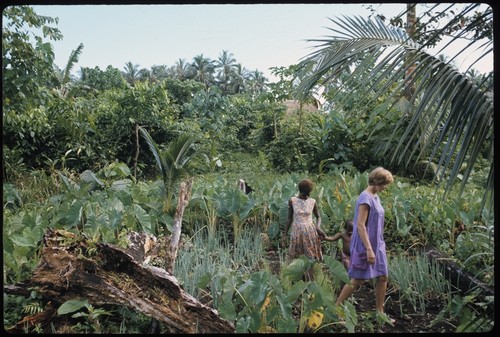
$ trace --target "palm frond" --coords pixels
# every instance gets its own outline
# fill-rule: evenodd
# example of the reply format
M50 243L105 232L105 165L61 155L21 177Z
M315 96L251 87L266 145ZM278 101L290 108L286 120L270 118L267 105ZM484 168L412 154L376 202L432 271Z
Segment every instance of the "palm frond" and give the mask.
M166 181L167 166L165 162L162 158L160 150L157 145L155 141L152 138L147 130L142 127L139 127L139 131L140 131L143 138L145 139L148 146L155 159L156 163L162 174L163 180Z
M83 43L79 43L81 44L77 47L77 49L72 51L69 58L65 68L63 72L62 84L68 83L70 79L70 73L75 64L79 61L79 57L84 47Z
M173 163L176 168L181 168L187 164L192 157L188 155L192 145L194 142L194 138L188 135L183 134L169 144L168 151L172 155Z
M411 40L404 29L386 25L379 19L372 20L359 17L352 18L344 17L331 20L337 27L328 29L336 34L323 39L308 40L319 43L316 50L301 60L298 67L297 77L302 79L299 89L300 93L305 95L318 85L334 87L332 94L334 100L341 91L346 98L351 94L343 87L352 89L356 80L367 78L363 85L355 86L354 94L373 99L366 104L372 103L383 93L391 92L385 104L386 114L392 113L391 108L405 101L404 92L411 87L416 88L410 102L404 103L409 109L402 119L394 127L393 136L404 134L397 142L397 146L387 146L384 151L390 154L391 161L409 166L410 160L426 159L431 160L438 159L442 179L447 171L447 188L451 187L462 168L462 164L467 163L462 184L462 190L485 144L493 148L493 101L492 96L451 65L450 61L444 62L424 50L425 45L420 45ZM490 192L493 187L493 151L488 151L491 155L490 180L487 186ZM340 73L349 73L344 82L339 83ZM485 52L489 51L488 44L483 44ZM409 77L407 71L412 71ZM410 151L413 155L407 156ZM377 83L371 85L365 83Z

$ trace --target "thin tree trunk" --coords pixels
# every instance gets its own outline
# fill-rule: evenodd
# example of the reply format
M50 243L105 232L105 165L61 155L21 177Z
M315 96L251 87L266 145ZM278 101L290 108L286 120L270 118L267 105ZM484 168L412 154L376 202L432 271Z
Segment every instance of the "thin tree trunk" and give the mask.
M180 186L178 202L176 212L174 216L173 225L173 229L172 236L170 244L170 249L167 249L166 265L166 269L172 276L174 273L174 269L182 227L182 220L184 211L186 206L188 205L191 193L193 180L191 177L187 182L182 182Z
M413 40L416 32L416 4L407 4L407 26L406 30L410 38ZM415 69L415 64L413 64L407 69L405 79L406 84L405 89L405 96L408 101L411 100L415 91L414 75L413 72ZM414 56L410 53L410 57Z
M136 122L135 126L136 144L136 154L134 160L134 178L137 179L137 166L139 154L140 149L139 142L139 126Z

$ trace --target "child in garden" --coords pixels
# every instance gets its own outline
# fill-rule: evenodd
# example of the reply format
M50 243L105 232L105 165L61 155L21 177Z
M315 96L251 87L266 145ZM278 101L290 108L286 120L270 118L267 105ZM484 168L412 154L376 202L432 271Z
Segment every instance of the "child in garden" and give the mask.
M325 236L323 240L330 241L336 241L342 238L342 260L344 265L347 271L349 269L350 259L350 244L353 228L353 221L354 220L350 219L346 221L344 231L336 234L333 236Z

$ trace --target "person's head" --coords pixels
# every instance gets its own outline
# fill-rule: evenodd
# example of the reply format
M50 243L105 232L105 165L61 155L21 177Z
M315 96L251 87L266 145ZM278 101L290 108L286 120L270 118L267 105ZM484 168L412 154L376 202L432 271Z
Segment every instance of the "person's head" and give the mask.
M387 170L382 167L377 167L370 173L368 179L368 183L370 186L374 186L382 190L388 185L392 183L394 179L390 171Z
M299 193L304 196L308 197L313 189L314 187L314 185L312 181L308 179L304 179L300 181L298 185Z
M353 229L353 224L354 226L353 219L348 219L345 223L345 231L351 233L352 233Z

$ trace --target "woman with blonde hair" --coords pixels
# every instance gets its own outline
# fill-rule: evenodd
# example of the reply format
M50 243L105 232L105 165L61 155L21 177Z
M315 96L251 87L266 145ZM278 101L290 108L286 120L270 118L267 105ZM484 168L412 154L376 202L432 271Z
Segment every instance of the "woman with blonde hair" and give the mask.
M376 309L377 313L384 313L384 304L387 286L388 270L388 266L386 252L386 247L383 235L384 229L384 209L382 206L377 193L386 189L389 184L393 183L394 179L391 173L382 167L377 167L369 174L368 181L368 186L359 196L357 200L354 212L354 224L350 247L350 264L348 272L350 279L350 283L346 284L343 288L337 299L336 304L340 305L356 291L357 291L366 280L377 278L375 289Z

